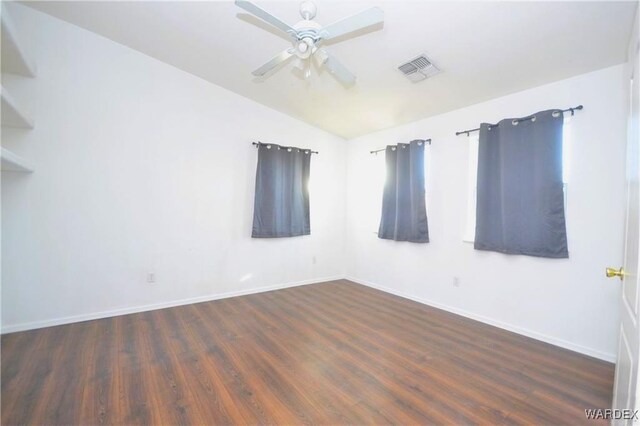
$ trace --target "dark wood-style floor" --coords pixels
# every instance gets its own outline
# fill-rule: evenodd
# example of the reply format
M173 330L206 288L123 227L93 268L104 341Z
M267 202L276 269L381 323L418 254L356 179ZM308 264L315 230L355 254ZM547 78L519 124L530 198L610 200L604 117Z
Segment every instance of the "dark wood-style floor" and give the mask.
M436 309L346 281L337 281L258 294L1 336L2 425L33 424L313 424L596 424L585 419L584 409L610 407L614 366L606 363Z

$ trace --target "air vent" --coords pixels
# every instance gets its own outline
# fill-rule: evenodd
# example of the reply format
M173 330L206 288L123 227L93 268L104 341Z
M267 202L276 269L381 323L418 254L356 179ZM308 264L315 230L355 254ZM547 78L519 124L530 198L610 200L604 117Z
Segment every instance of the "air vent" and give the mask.
M416 82L424 80L441 72L425 55L421 55L399 66L398 68L407 78L413 82Z

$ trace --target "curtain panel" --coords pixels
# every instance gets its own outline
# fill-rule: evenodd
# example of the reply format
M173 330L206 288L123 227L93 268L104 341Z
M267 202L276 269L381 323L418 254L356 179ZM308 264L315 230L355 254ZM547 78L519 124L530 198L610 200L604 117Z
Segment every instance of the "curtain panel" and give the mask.
M258 159L256 176L252 238L272 238L310 235L309 186L311 150L277 145L259 143L258 148Z
M483 123L480 128L477 183L477 197L475 249L551 258L568 258L568 250L565 221L562 160L563 114L557 110L548 110L520 119L505 119L494 125Z
M418 243L429 243L428 225L425 202L425 140L414 140L408 144L388 145L385 150L386 178L384 189L381 220L378 233L378 238L399 241L406 241Z

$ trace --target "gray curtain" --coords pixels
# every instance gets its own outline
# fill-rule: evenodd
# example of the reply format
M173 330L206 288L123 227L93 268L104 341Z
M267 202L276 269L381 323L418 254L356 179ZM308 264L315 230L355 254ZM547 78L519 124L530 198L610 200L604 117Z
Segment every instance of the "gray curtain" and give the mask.
M494 125L483 123L480 128L478 165L475 249L552 258L568 258L568 252L565 220L562 172L562 152L563 114L557 110L548 110L520 119L505 119Z
M310 166L311 151L294 147L286 147L273 144L262 144L258 145L258 160L256 178L252 238L263 238L290 237L310 234L309 194L308 189Z
M429 243L428 227L425 203L425 171L424 158L425 140L415 140L407 144L399 144L395 146L387 146L385 151L386 171L386 178L383 197L382 215L378 234L378 238L400 241L406 241L418 243Z

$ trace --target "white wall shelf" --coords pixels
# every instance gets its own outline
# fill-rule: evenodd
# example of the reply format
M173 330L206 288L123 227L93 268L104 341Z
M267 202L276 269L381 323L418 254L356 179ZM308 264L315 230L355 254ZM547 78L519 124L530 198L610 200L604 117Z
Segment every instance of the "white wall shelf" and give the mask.
M6 7L3 6L1 16L1 35L2 39L1 46L1 56L2 72L16 74L31 77L36 77L36 69L35 64L26 48L24 43L18 33L7 11Z
M0 157L1 161L0 166L0 170L5 171L19 172L30 173L34 171L33 167L30 163L14 153L5 148L0 148Z
M33 121L24 111L24 110L8 92L5 87L0 86L1 108L1 122L2 126L25 128L29 129L33 127Z

